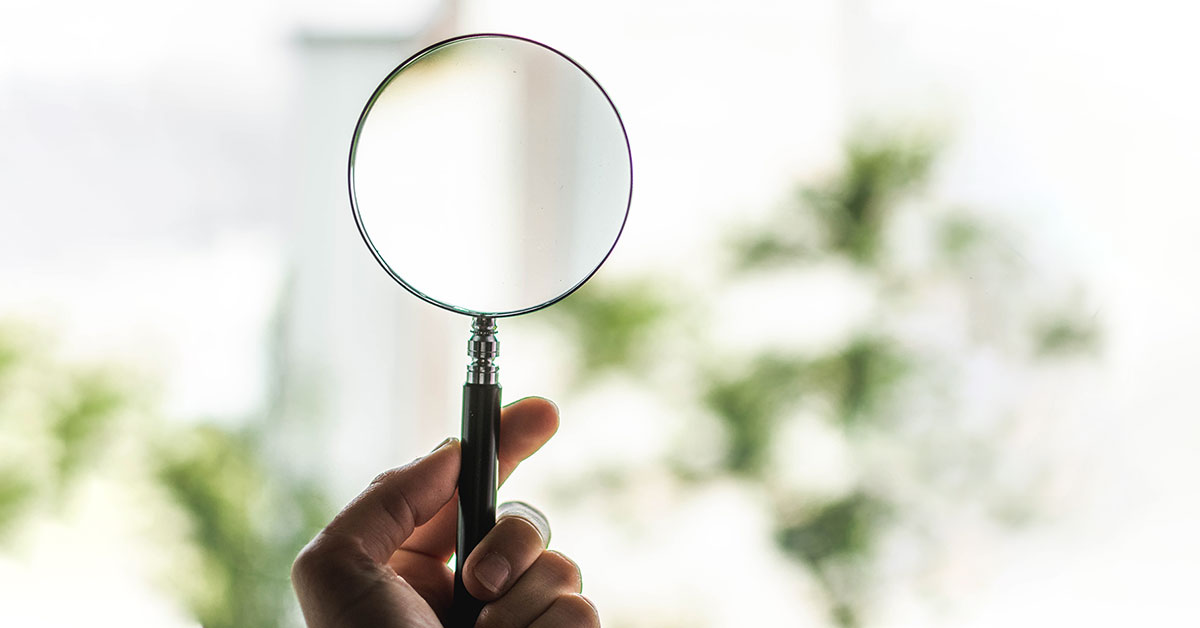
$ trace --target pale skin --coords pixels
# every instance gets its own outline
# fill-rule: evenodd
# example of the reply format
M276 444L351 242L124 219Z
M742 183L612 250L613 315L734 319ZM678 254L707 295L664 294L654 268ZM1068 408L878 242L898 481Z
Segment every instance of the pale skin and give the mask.
M452 439L413 463L382 473L303 549L292 567L292 582L309 628L442 628L452 596L453 574L447 563L453 554L457 510L456 487L461 451L459 443ZM547 549L537 526L521 516L504 516L469 557L464 568L464 583L471 594L486 603L476 628L592 628L600 626L596 608L582 594L579 566L563 555ZM498 467L503 482L521 462L537 451L558 429L558 409L546 399L526 398L502 409Z

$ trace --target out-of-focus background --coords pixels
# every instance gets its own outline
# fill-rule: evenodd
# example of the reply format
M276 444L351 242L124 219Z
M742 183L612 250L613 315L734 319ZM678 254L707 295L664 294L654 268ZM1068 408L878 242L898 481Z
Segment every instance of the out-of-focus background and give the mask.
M1191 571L1200 558L1199 427L1195 395L1200 309L1191 270L1199 266L1200 83L1194 79L1197 10L1185 2L862 0L557 3L537 0L97 2L15 0L0 6L0 617L5 625L301 626L286 574L295 551L377 472L420 455L457 428L468 321L415 300L380 270L356 234L344 188L344 160L360 107L388 70L424 45L459 32L494 31L526 35L564 50L601 80L623 115L635 156L634 201L622 243L595 280L551 310L500 323L505 396L547 395L562 407L561 431L501 492L542 506L554 524L554 546L577 559L606 626L827 626L1190 625L1200 620Z

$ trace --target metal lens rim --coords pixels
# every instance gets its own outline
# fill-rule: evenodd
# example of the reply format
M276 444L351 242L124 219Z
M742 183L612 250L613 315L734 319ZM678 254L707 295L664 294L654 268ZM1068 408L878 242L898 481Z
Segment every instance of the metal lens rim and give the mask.
M425 301L447 310L471 316L485 316L497 318L519 315L539 310L554 304L572 294L591 278L611 255L625 228L632 200L633 178L632 155L626 128L618 110L605 89L584 67L559 50L529 38L499 33L476 33L458 36L435 43L416 53L400 64L388 74L371 95L358 119L351 141L347 172L350 203L356 225L360 235L376 260L393 279L412 294ZM401 72L424 57L442 48L468 40L489 38L516 40L541 47L565 59L586 76L596 87L607 101L618 121L624 140L629 168L629 189L621 225L611 245L597 264L588 274L566 291L548 301L528 307L507 311L489 312L473 310L441 301L415 288L390 266L372 241L363 223L355 192L355 162L359 139L369 113L384 91Z

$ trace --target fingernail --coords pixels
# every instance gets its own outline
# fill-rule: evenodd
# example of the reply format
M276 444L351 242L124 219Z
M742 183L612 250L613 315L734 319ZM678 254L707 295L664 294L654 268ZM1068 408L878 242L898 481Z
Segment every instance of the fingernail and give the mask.
M456 440L454 437L448 437L435 447L431 451L431 453L435 452L443 448Z
M535 507L525 502L519 501L510 501L501 504L497 509L497 520L503 517L517 517L524 520L536 529L542 541L543 548L547 548L551 537L551 530L548 519L544 513Z
M483 586L493 593L499 593L504 585L510 573L510 566L507 560L499 554L491 553L484 557L474 569L474 576Z

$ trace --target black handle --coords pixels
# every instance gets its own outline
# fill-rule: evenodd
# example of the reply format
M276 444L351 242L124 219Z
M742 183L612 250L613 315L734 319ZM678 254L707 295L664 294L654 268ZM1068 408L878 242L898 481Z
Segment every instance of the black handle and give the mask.
M464 384L462 430L462 459L458 486L459 498L454 592L448 628L473 628L484 603L476 599L466 591L462 579L463 567L468 556L495 524L497 476L497 454L499 430L501 387L496 384Z

